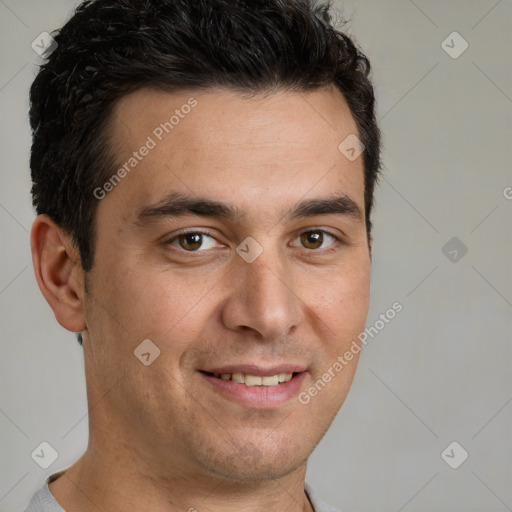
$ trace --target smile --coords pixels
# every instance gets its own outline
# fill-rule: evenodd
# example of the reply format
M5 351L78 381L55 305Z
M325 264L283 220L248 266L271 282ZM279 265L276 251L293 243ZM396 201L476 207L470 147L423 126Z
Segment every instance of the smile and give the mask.
M280 373L268 376L259 376L242 373L220 373L204 372L205 374L228 381L230 380L248 386L275 386L290 381L294 375L294 373Z
M298 394L306 384L309 374L305 367L288 365L285 367L268 369L264 370L260 368L247 366L245 368L235 367L216 368L209 371L199 370L198 375L202 378L208 389L216 395L231 402L235 402L245 408L260 409L276 409L290 402L294 403Z

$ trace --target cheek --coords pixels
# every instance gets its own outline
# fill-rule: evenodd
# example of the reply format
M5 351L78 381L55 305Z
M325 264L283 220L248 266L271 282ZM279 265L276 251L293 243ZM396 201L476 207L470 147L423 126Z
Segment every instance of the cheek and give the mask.
M332 343L328 344L334 348L341 348L352 341L364 328L369 306L370 290L369 265L356 264L330 273L327 279L317 281L317 287L321 288L320 292L310 294L310 307L325 325L326 335ZM321 281L324 286L318 286Z
M345 279L339 295L340 299L339 306L342 312L343 318L350 320L349 325L360 330L364 327L369 307L370 291L369 269L363 268L348 274Z
M196 337L210 314L209 298L216 281L215 276L198 276L181 274L168 270L152 272L142 268L138 271L126 269L118 277L118 286L112 290L111 297L120 321L133 338L142 340L148 338L155 342L160 347L172 348L173 352L178 352Z
M316 331L320 334L322 350L318 350L322 355L312 376L311 385L302 396L301 405L308 401L305 406L309 416L326 418L321 427L325 429L330 423L345 400L355 375L360 355L358 335L364 330L369 304L369 267L362 265L349 271L333 273L323 294L317 294L314 308L316 315Z

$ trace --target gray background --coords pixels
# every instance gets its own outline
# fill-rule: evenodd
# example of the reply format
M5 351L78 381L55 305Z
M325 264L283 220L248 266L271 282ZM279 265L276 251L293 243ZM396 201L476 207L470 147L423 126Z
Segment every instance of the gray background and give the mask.
M512 184L512 4L509 0L447 1L368 0L335 2L340 14L352 20L348 29L373 62L381 128L384 136L384 174L376 191L372 300L367 325L371 325L397 300L404 309L365 347L351 392L331 428L310 459L307 480L327 502L345 511L512 511L512 328L512 202L504 193ZM86 447L87 425L82 355L73 335L59 327L37 287L31 264L29 232L34 216L30 203L28 89L40 60L30 44L42 31L51 32L66 20L75 2L67 0L0 0L1 38L0 102L2 111L0 145L1 164L0 217L2 244L0 272L1 344L0 430L1 434L0 511L20 511L47 475L73 462ZM58 450L59 459L45 471L31 459L31 452L44 440ZM454 440L470 454L458 469L451 469L440 454ZM455 30L470 44L466 51L454 60L443 48L441 43ZM446 39L452 53L462 49L459 39ZM460 462L461 448L456 447L447 461ZM456 237L455 246L441 250L452 237ZM463 258L462 243L469 249Z

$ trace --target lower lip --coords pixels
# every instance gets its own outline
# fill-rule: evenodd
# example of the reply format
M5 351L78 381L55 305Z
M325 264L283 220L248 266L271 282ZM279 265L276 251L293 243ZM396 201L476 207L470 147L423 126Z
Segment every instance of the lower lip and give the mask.
M273 386L249 386L230 380L225 380L199 372L202 378L216 391L229 399L237 402L245 407L259 409L272 409L277 408L298 395L300 389L306 378L307 372L305 371L296 375L289 381Z

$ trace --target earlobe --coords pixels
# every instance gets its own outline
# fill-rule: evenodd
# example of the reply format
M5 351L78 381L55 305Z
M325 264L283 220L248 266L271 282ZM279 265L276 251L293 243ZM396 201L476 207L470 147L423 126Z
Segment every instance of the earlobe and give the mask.
M84 276L78 251L72 242L71 237L48 216L43 214L36 217L33 223L30 237L33 266L38 285L44 297L52 309L59 324L68 330L74 332L80 332L86 328L83 308L84 286Z

